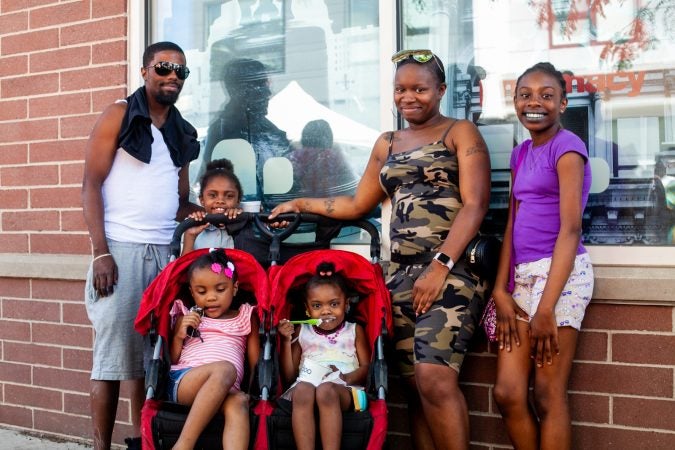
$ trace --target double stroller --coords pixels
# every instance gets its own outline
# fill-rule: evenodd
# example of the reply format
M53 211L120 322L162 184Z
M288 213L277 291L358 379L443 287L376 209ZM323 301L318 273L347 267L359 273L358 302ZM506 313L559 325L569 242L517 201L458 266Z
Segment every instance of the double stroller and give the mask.
M368 410L343 413L342 449L381 449L386 436L387 414L385 399L387 388L387 368L384 358L384 339L392 328L390 301L379 263L379 235L375 227L368 221L344 222L327 221L324 217L308 214L284 214L278 220L287 220L292 224L282 231L271 231L264 224L267 215L242 213L237 219L230 220L221 215L207 215L206 220L214 224L253 223L259 231L260 240L271 250L262 263L269 266L267 270L249 253L238 249L225 250L239 272L239 290L234 302L247 302L257 305L256 310L260 320L260 357L256 366L253 385L247 388L251 401L250 412L251 434L249 448L257 450L275 449L282 450L295 448L291 424L291 403L279 398L285 389L279 375L277 325L281 318L298 319L305 310L298 294L321 262L330 262L350 283L349 301L352 307L347 319L363 325L373 354L367 386ZM201 249L189 253L170 263L145 291L136 321L136 329L149 340L148 352L152 356L146 370L146 400L142 412L141 431L144 449L170 449L175 444L190 408L165 400L170 363L169 348L171 329L169 312L174 300L188 298L186 272L191 263L209 250ZM316 244L287 244L282 242L303 223L315 223L331 229L332 236L336 236L342 226L355 226L366 231L371 237L371 261L352 252L327 249L311 250ZM223 415L217 414L201 435L195 448L217 449L222 447ZM172 254L179 255L182 232L193 224L187 221L177 228L172 245ZM325 242L319 242L319 247L325 247ZM284 264L276 263L287 258Z

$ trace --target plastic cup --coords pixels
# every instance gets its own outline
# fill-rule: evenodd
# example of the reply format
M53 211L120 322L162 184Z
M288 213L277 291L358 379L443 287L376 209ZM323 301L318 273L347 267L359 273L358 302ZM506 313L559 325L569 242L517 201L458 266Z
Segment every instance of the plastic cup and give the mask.
M253 213L257 213L261 212L261 201L247 201L239 203L244 212Z
M332 372L331 368L320 364L312 359L305 358L299 370L298 380L308 382L314 385L314 386L318 386L322 381L325 375Z

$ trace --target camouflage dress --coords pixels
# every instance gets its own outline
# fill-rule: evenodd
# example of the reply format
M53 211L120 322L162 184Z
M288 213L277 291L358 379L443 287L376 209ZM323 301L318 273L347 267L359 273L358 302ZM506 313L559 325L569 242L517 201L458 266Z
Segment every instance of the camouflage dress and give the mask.
M388 159L380 172L380 184L393 203L390 221L391 259L387 274L387 285L392 295L397 360L403 376L414 376L414 364L420 362L445 365L459 371L470 340L477 326L485 301L486 284L470 271L463 259L457 262L447 277L441 293L426 313L416 316L412 306L412 289L415 281L428 265L446 237L456 215L463 205L460 197L458 163L455 150L447 148L444 143L447 134L456 121L453 121L439 141L407 151L392 154L393 131L390 136Z

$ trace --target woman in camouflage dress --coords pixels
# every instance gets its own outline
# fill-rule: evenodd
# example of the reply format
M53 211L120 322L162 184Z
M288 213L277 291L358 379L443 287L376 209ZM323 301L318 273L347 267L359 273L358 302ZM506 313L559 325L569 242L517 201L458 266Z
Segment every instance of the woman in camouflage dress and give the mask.
M488 208L490 185L490 163L486 144L472 122L444 117L440 112L440 102L446 91L445 76L442 61L429 50L401 51L391 59L396 63L394 98L397 109L410 126L399 131L383 133L376 142L355 195L320 199L301 198L276 206L271 217L283 212L311 212L334 218L350 220L364 216L387 198L391 198L392 210L390 223L391 259L387 275L387 285L392 294L395 327L396 357L409 397L411 427L415 448L469 449L469 421L466 403L458 384L459 371L470 340L477 325L484 303L485 283L470 271L461 257L467 244L476 234Z

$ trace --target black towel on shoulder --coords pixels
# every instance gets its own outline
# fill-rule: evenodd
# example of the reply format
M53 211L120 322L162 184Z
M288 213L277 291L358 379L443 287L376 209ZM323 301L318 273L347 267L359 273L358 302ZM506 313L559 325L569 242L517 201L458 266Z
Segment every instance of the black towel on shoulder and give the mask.
M127 107L118 138L119 146L137 159L147 164L151 158L151 145L153 141L151 129L151 123L144 85L127 98ZM197 131L190 123L183 119L176 107L172 105L166 121L160 130L167 145L173 162L176 167L181 167L198 157L200 148L197 138Z

